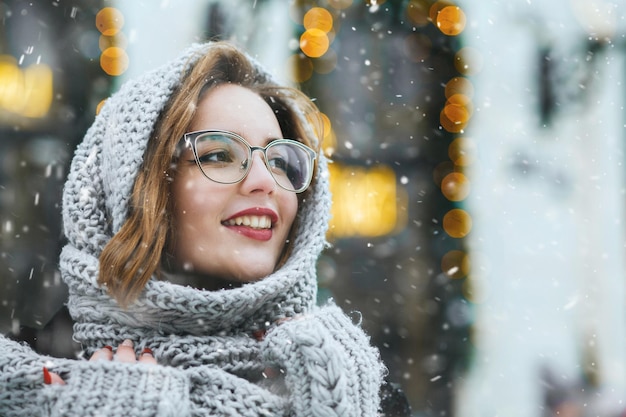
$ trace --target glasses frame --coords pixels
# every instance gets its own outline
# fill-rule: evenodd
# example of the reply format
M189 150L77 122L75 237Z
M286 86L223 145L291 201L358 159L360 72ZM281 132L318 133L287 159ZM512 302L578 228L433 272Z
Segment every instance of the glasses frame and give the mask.
M252 165L253 151L262 151L265 166L276 183L281 188L287 191L298 193L304 192L309 186L312 180L315 166L314 164L317 155L314 150L300 142L292 139L280 138L276 138L263 147L259 146L251 146L244 137L236 133L230 131L215 129L203 130L188 132L183 135L183 139L186 147L191 147L196 164L204 176L211 181L222 184L235 184L239 183L245 179L249 173ZM235 138L244 144L248 151L247 160L252 161L247 166L242 176L239 180L230 182L222 181L218 181L208 176L203 169L197 152L196 143L197 138L206 134L221 134ZM294 190L287 188L280 184L272 171L267 158L267 150L272 147L283 143L287 143L298 147L303 150L309 158L310 168L310 172L304 184L298 189Z

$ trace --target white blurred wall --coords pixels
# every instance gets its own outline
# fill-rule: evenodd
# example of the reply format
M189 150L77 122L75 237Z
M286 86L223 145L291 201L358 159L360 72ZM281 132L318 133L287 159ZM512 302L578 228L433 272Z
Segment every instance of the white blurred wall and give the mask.
M569 387L581 382L585 367L596 368L599 385L596 393L572 388L587 415L611 416L613 412L626 409L626 332L625 191L626 167L624 163L626 55L626 1L553 0L541 2L528 0L496 1L459 1L469 18L464 41L482 56L482 68L473 78L475 112L467 134L478 146L479 163L471 175L472 187L468 208L475 223L469 240L472 263L471 281L483 302L476 304L475 356L471 372L463 382L456 406L458 417L489 416L526 417L542 416L543 395L549 384L540 376L540 366L549 365L558 383ZM554 47L554 62L563 79L554 86L559 95L565 91L584 96L584 101L562 99L552 126L542 127L538 117L538 49L547 45ZM588 37L612 38L613 46L598 56L590 82L580 82L579 72L590 66L584 51Z
M143 1L124 1L118 0L114 6L123 12L125 19L125 25L122 29L129 42L127 49L130 59L129 69L119 78L119 82L138 75L175 57L185 48L195 42L204 41L200 37L208 20L207 15L209 6L213 4L221 4L229 25L232 25L233 34L232 41L243 47L279 79L286 80L286 64L288 47L292 36L293 24L288 14L289 8L282 0L267 1L233 0L173 0Z

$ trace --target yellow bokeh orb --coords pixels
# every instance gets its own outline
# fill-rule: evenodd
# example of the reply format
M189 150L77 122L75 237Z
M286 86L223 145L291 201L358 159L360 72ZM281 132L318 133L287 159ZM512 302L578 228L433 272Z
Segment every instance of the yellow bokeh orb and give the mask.
M313 28L305 31L300 38L300 47L304 54L310 57L315 58L320 57L326 53L330 44L329 38L325 32L319 29Z
M438 0L432 4L429 9L429 18L435 25L437 21L437 17L440 11L447 7L451 6L455 6L454 2L450 0Z
M459 209L452 209L445 214L443 220L443 228L448 235L454 238L462 238L468 235L472 228L472 220L470 215L465 210Z
M462 132L465 128L469 119L469 112L463 107L448 103L440 113L440 123L443 128L447 131L451 133L458 133Z
M96 16L96 27L103 35L108 36L112 36L116 34L120 31L124 24L124 17L121 11L115 8L111 7L105 7L98 12Z
M470 181L463 173L457 172L453 172L444 177L441 183L441 191L446 198L451 201L462 201L470 194Z
M303 20L303 24L306 30L313 29L318 29L326 33L330 32L333 26L333 17L329 11L321 7L314 7L305 13Z
M466 21L465 13L458 6L447 6L440 10L436 19L436 25L443 34L450 36L457 36L465 29Z
M128 69L129 63L129 58L125 50L121 48L117 47L109 47L103 51L100 57L100 65L103 70L109 75L114 76L118 76L124 73Z
M441 270L453 279L458 279L466 277L468 275L470 267L469 257L464 251L456 250L451 250L445 254L442 258L441 263Z
M447 82L445 88L445 97L448 98L456 94L461 94L469 98L473 97L474 91L474 87L470 80L464 77L454 77Z

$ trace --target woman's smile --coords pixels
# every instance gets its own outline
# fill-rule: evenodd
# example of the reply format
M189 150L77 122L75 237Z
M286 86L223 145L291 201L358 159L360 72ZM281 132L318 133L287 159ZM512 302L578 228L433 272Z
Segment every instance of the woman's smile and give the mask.
M222 222L224 226L246 237L257 240L264 241L269 241L272 237L272 231L273 225L278 221L278 216L275 211L267 208L255 207L237 213Z

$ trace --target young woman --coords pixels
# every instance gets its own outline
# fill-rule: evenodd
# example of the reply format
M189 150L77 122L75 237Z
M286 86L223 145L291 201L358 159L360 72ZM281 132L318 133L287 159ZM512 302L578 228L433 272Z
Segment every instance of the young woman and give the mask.
M384 368L364 332L333 303L317 307L315 263L324 246L330 204L326 160L321 153L314 104L297 90L279 86L256 62L230 44L214 43L193 46L173 61L126 84L107 101L76 152L63 195L63 220L68 243L61 254L60 267L70 292L68 307L75 322L74 333L90 360L65 360L39 356L27 347L0 337L0 416L64 415L221 416L377 416L379 408L379 392Z

